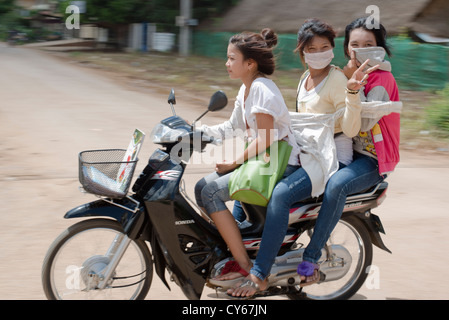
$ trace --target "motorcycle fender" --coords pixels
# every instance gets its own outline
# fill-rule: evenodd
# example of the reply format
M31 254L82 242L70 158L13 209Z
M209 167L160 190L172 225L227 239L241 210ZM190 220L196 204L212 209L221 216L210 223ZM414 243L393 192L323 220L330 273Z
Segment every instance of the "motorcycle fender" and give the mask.
M94 217L109 217L114 219L121 223L124 229L124 232L132 239L138 239L144 232L146 237L146 230L142 230L145 220L145 214L143 214L139 211L135 212L135 213L101 200L96 201L81 205L69 211L65 214L64 218L69 219L73 218Z
M78 218L98 216L110 217L120 222L122 222L128 218L132 213L126 210L119 207L113 205L102 200L98 200L96 201L84 204L72 209L66 213L64 217L65 219Z
M369 233L371 240L372 243L381 249L386 251L390 253L392 253L385 245L379 233L380 232L384 233L385 235L385 232L379 217L377 215L370 213L369 216L362 220L364 223Z

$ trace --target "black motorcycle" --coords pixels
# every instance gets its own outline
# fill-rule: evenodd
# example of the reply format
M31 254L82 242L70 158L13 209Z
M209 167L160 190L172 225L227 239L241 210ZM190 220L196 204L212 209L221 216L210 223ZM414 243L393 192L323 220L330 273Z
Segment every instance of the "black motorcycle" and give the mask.
M182 179L187 163L193 152L201 152L209 144L220 144L217 140L195 129L194 123L209 111L216 111L226 107L227 99L223 92L219 91L212 96L208 109L191 125L175 114L173 106L176 102L173 89L168 100L174 115L161 121L153 130L152 137L154 143L161 145L152 155L143 171L134 183L131 194L128 190L137 160L123 161L124 150L95 150L80 153L80 182L86 191L97 195L101 199L77 207L67 212L63 218L91 218L72 225L59 236L50 247L43 263L42 276L43 288L48 299L144 299L151 286L154 269L164 284L169 288L165 275L166 270L188 299L200 299L203 290L209 279L215 277L232 257L218 231L189 197L185 191ZM379 233L384 231L379 218L371 213L371 209L377 207L385 197L388 184L383 182L368 190L348 197L342 218L333 232L323 252L320 263L321 278L318 284L302 288L296 269L309 240L321 205L321 199L312 199L295 204L291 209L287 234L273 266L269 278L269 288L258 295L286 295L291 299L347 299L357 292L367 278L373 255L372 244L390 252L383 243ZM244 243L252 260L257 255L265 220L265 208L242 203L247 219L241 230ZM117 189L93 179L91 174L106 176L106 180L116 180L121 171L127 174L129 182Z

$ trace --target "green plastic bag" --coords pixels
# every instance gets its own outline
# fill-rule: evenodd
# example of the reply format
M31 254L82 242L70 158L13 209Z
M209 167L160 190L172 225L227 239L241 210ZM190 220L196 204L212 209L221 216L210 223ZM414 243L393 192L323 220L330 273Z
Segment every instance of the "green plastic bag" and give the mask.
M237 200L246 203L266 207L271 197L274 188L276 184L282 177L288 164L288 162L292 149L288 142L282 140L274 142L268 149L255 157L248 160L233 172L228 185L231 199Z

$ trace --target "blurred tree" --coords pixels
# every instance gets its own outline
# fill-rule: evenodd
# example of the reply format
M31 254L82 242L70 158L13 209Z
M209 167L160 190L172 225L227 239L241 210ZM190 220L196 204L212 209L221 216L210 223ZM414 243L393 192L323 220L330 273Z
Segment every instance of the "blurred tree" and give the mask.
M0 16L7 13L11 12L15 7L14 2L16 1L12 0L0 0Z
M201 20L207 18L214 17L218 16L222 14L228 9L239 2L239 0L193 0L193 18Z
M83 16L85 21L89 21L96 20L94 21L110 24L119 24L139 22L143 22L146 16L150 15L150 8L153 1L145 0L86 0L86 12Z
M142 22L148 22L155 23L165 31L169 31L176 32L175 19L180 13L180 0L86 0L86 13L81 15L81 21L84 23L90 23L94 22L111 25L116 24L126 24ZM201 20L202 19L218 15L231 6L237 3L239 0L193 0L193 18ZM70 0L62 0L60 3L60 11L65 14L65 8L70 4ZM13 0L0 0L1 1L13 2Z
M17 11L17 7L14 0L0 0L0 40L5 40L9 38L12 30L16 30L21 27L22 27L21 18Z
M158 30L163 31L176 32L179 30L175 25L176 16L180 16L180 0L152 0L150 1L152 4L150 10L151 10L150 14L147 18L146 22L156 23L158 27Z
M180 15L180 0L85 0L86 4L86 12L81 14L81 24L95 23L110 30L110 37L114 38L118 36L121 25L144 22L155 23L159 32L168 32L177 33L180 29L175 25L176 17ZM192 0L193 8L193 18L199 20L218 15L238 1L239 0ZM67 16L70 15L65 12L71 0L60 0L59 5L59 11Z

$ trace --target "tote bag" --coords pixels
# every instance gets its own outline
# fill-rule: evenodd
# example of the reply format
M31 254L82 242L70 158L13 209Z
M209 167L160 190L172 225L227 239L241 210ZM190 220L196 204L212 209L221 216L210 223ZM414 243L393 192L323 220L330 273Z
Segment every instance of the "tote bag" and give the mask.
M273 144L263 152L257 156L248 160L232 173L229 182L229 190L231 199L237 200L246 203L266 207L271 197L272 192L276 184L282 177L286 169L292 148L286 141L274 141Z

